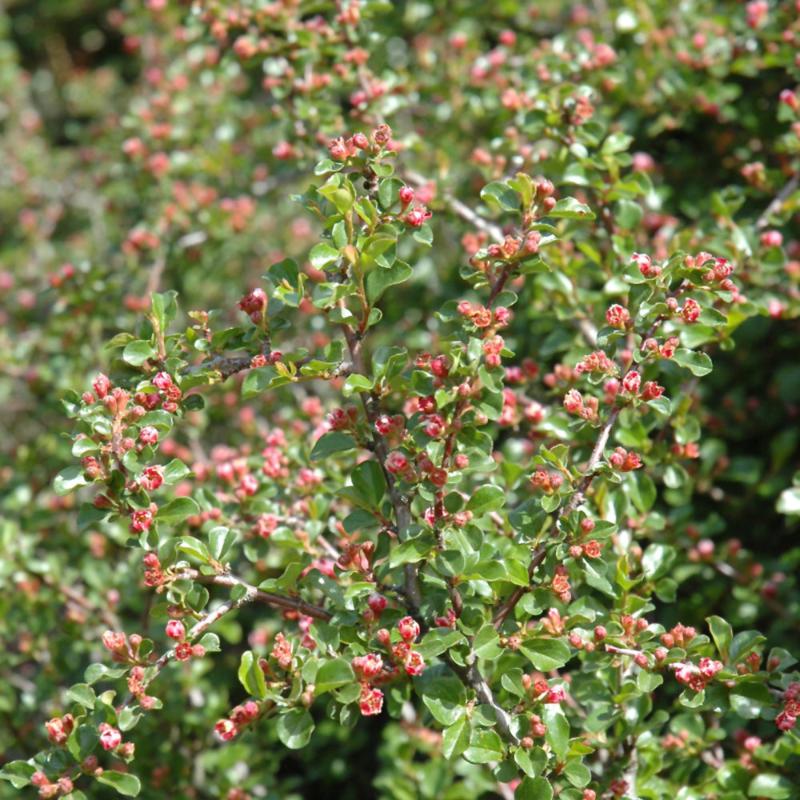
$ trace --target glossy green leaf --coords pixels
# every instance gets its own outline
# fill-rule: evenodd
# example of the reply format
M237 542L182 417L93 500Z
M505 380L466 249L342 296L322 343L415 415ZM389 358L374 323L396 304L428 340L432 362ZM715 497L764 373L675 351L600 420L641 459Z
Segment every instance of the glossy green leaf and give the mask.
M139 778L132 774L128 773L123 773L111 770L104 770L102 774L97 777L98 782L113 788L118 794L129 797L137 797L141 788Z
M314 722L310 713L305 709L294 708L283 714L278 718L277 729L278 737L284 745L290 749L300 749L308 743L314 730Z

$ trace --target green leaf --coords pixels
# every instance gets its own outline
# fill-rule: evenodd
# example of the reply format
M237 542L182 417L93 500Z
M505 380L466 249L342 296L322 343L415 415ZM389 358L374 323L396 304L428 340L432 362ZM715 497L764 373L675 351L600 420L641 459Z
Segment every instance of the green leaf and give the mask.
M610 155L616 153L627 151L634 138L628 134L617 131L610 134L603 143L601 151L604 155Z
M272 381L278 374L275 368L271 366L264 366L249 370L242 384L242 395L243 399L249 399L258 395L265 391L269 386Z
M531 177L523 172L517 172L515 177L508 180L508 185L520 196L523 206L529 206L533 199L535 193L536 187Z
M175 318L177 311L177 291L171 290L166 293L151 293L151 306L152 314L157 324L163 333L166 329L167 325Z
M494 761L501 761L504 756L504 750L502 741L497 733L493 730L477 730L472 733L469 746L464 753L464 758L471 763L480 764L485 764Z
M639 224L643 216L643 209L639 204L627 199L621 199L617 204L615 218L619 226L625 230L634 230Z
M245 651L241 657L240 664L238 670L238 679L246 691L252 696L258 699L264 699L267 694L266 684L263 672L258 662L258 659L252 651Z
M135 713L132 708L126 707L121 710L118 715L118 726L121 731L125 732L134 728L143 715Z
M342 523L346 532L351 534L363 529L372 529L382 526L379 520L374 514L369 511L358 508L346 516Z
M491 623L487 623L476 633L472 645L472 650L479 658L486 659L493 659L500 655L503 651L499 641L499 636L495 628Z
M90 482L84 476L82 466L74 465L64 469L55 477L53 486L55 493L62 496L69 493L80 486L86 485Z
M379 506L386 490L386 481L383 471L378 463L372 459L361 463L354 469L351 476L354 487L369 506L374 508Z
M644 693L650 693L663 684L663 677L659 674L649 672L645 670L638 671L636 682L637 688Z
M87 667L84 674L84 678L87 684L93 684L100 680L105 678L111 680L118 678L125 674L128 668L124 667L118 667L114 668L108 667L104 664L100 663L93 663Z
M405 563L415 563L427 557L427 556L436 544L434 534L429 531L424 531L423 533L402 543L394 548L390 556L389 563L391 567L398 566Z
M68 699L78 703L88 709L94 709L96 696L94 690L86 683L80 683L72 686L66 693Z
M18 789L23 788L30 784L30 779L36 771L36 767L24 761L16 760L5 764L0 772L0 779L9 781L14 788Z
M561 639L538 638L540 639L527 639L520 647L520 651L529 659L535 668L543 672L561 668L569 661L571 654L569 646Z
M504 506L506 493L500 487L492 485L486 485L477 490L470 499L467 505L467 509L477 515L500 509Z
M355 675L349 662L340 658L324 662L318 670L314 681L315 689L315 697L352 682L355 681Z
M771 800L781 800L792 797L793 788L796 788L792 782L780 775L771 773L762 773L754 778L748 786L748 797L767 798Z
M785 671L790 667L797 664L797 660L793 655L783 648L775 647L770 650L767 659L767 663L774 666L770 671L774 672L781 671Z
M713 639L719 653L724 660L727 660L728 652L733 636L732 626L725 620L718 616L711 616L706 618Z
M645 576L650 580L654 580L662 576L667 573L675 560L677 554L675 550L672 546L658 543L652 543L646 549L642 557L642 566Z
M399 201L399 190L406 184L397 178L390 178L379 181L378 200L382 208L387 210Z
M730 646L730 651L729 656L731 661L735 663L741 660L767 640L758 631L750 630L746 630L738 633L734 636Z
M632 501L638 511L645 513L649 511L655 502L657 494L655 485L651 478L643 471L637 471L629 474L626 484Z
M589 207L572 197L568 197L560 199L551 211L547 213L547 216L558 218L575 219L594 220L595 215Z
M309 260L314 268L322 270L326 266L337 261L340 256L339 250L326 242L320 242L312 248L309 254Z
M507 184L498 181L490 183L483 187L480 193L481 199L490 206L505 211L516 211L520 208L519 197L515 191L510 188Z
M206 653L221 652L219 635L211 632L207 632L202 637L198 643L203 647Z
M521 770L530 778L535 778L542 772L547 760L547 756L542 748L538 747L529 751L519 747L514 754L514 760Z
M564 774L572 785L581 788L587 786L591 781L591 771L578 759L569 761L563 771Z
M183 522L187 517L199 514L200 509L196 501L189 497L180 497L172 500L159 509L156 518L159 522L170 524L177 524Z
M356 440L350 435L340 431L332 431L325 434L317 441L312 450L310 457L312 461L317 461L325 459L334 454L348 451L356 448Z
M732 689L729 697L732 710L740 716L746 719L758 719L764 709L769 708L773 703L768 689L764 684L754 683L740 683Z
M677 364L688 369L694 375L700 377L704 376L710 373L713 368L713 364L709 356L702 352L689 350L685 348L678 348L675 352L673 359Z
M331 202L340 214L345 215L351 210L354 202L354 192L352 186L348 180L339 175L332 175L325 184L317 189L318 193Z
M542 714L542 719L547 728L545 737L553 752L559 760L563 760L569 747L570 726L560 705L551 703L543 705Z
M434 628L426 633L420 642L414 647L426 660L442 654L452 647L464 641L464 634L459 631L440 628Z
M777 511L782 514L789 515L800 515L800 487L785 489L779 496L776 506Z
M685 689L679 696L678 700L680 704L686 708L698 708L705 703L705 689L699 692L695 692L690 689Z
M190 474L190 470L183 462L178 459L174 459L164 467L164 482L168 484L173 484L185 478Z
M377 268L368 273L366 280L366 288L367 300L371 306L378 301L387 288L391 286L403 283L409 279L413 273L413 269L405 262L397 260L388 268Z
M425 694L423 697L423 702L436 721L443 726L450 726L465 715L465 707L461 699L444 696L440 697Z
M357 392L367 392L372 390L374 386L374 381L362 374L350 374L346 380L343 387L343 393L346 398Z
M431 246L433 241L433 232L431 227L427 222L420 227L413 230L412 236L414 240L426 246Z
M330 172L335 172L339 170L344 166L343 162L335 162L328 158L323 158L315 165L314 174L318 176L326 174Z
M210 553L216 561L223 561L235 543L237 538L237 533L224 526L218 526L209 531L209 545Z
M205 543L194 537L188 536L181 537L177 545L177 550L198 559L202 562L207 563L211 561L211 556Z
M295 708L280 716L277 726L278 737L284 745L290 749L299 749L305 746L310 739L314 729L314 722L310 713L304 709Z
M97 777L98 782L113 788L120 794L125 796L134 797L138 796L141 787L139 778L134 775L127 773L123 773L110 770L104 770L102 774Z
M553 796L553 789L550 783L544 777L529 778L531 777L525 777L516 789L514 796L516 800L552 800Z
M156 349L149 341L141 340L135 340L126 345L121 356L125 362L133 366L140 366L148 359L155 357L157 353Z
M470 735L470 726L466 715L462 715L451 725L444 729L442 739L442 755L449 760L461 755L469 745Z

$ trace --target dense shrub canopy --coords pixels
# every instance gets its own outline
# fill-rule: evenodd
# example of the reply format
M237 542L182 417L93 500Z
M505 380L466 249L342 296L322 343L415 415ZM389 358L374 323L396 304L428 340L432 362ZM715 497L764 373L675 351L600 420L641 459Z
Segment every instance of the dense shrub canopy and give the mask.
M793 2L558 2L222 0L11 0L0 13L0 288L0 393L4 434L0 444L0 612L5 623L0 702L0 796L294 798L735 799L800 797L800 674L796 672L800 493L798 468L800 212L800 4Z

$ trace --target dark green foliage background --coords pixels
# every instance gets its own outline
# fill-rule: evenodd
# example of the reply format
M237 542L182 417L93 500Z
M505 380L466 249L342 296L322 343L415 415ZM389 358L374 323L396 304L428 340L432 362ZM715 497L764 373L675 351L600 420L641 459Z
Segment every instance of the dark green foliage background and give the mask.
M9 0L0 16L0 271L13 275L14 285L0 296L0 620L0 761L26 757L47 744L42 722L59 711L58 689L79 680L87 663L98 658L107 589L119 591L118 616L128 631L143 623L147 603L132 555L112 541L99 558L75 525L74 508L53 496L51 480L71 460L60 398L69 389L83 390L97 369L114 370L103 344L120 330L136 330L141 316L128 302L152 289L153 259L127 257L120 248L131 227L155 224L169 193L127 163L119 148L137 127L132 110L147 99L147 54L126 52L122 32L107 20L116 3L85 0ZM659 623L703 626L705 616L720 614L738 628L759 628L773 645L796 650L800 615L798 517L779 514L775 504L800 464L800 332L797 276L790 280L773 254L751 264L752 295L764 313L737 329L730 346L713 352L715 371L700 384L696 415L703 429L702 445L725 457L724 465L667 500L679 543L689 524L723 550L736 537L764 575L750 583L730 579L709 565L681 564L678 603L665 607ZM787 125L776 117L777 95L797 82L797 68L777 55L764 65L742 53L722 58L714 68L692 74L610 22L625 10L641 15L648 33L672 25L675 39L686 44L696 28L733 38L746 36L741 3L670 3L596 2L590 26L617 49L616 86L604 97L602 116L634 137L629 151L646 150L660 166L655 178L662 211L683 223L712 230L712 196L734 185L725 198L742 204L737 217L754 221L784 184L784 168L798 155L781 144ZM163 682L164 710L143 720L135 733L144 797L221 797L238 783L263 785L269 798L467 798L495 796L482 770L426 757L432 748L383 715L348 731L322 719L308 749L286 752L268 726L223 747L212 740L213 722L244 697L234 675L248 633L260 619L254 608L219 626L225 652ZM227 96L208 98L198 85L185 92L186 160L176 171L184 181L201 178L229 197L251 190L253 166L269 162L269 187L258 196L256 217L236 236L212 215L197 219L209 232L209 245L194 249L173 238L164 244L166 263L157 288L179 290L182 309L219 308L232 321L242 290L256 284L275 251L303 259L316 234L294 235L288 223L305 215L289 196L309 185L317 124L326 138L348 129L346 92L330 91L306 117L305 155L296 163L275 162L270 153L291 127L286 115L269 120L256 61L243 69L253 79ZM474 146L514 152L503 134L512 117L497 105L497 90L473 91L469 108L453 111L449 104L467 82L461 66L447 78L417 63L414 46L422 35L437 39L456 29L468 31L472 48L488 50L507 26L532 40L576 36L569 3L541 2L536 20L525 2L432 2L377 9L370 23L377 35L370 67L380 75L387 59L402 81L418 82L418 94L389 119L397 134L413 139L403 158L424 176L445 165L463 196L491 178L467 160ZM445 214L435 215L436 252L419 256L413 279L383 303L386 339L423 346L435 307L463 296L461 231ZM174 2L169 22L158 28L139 2L127 2L127 34L157 32L159 66L180 71L186 65L184 48L168 34L189 7ZM531 355L547 368L561 358L557 347L543 357L541 346L557 324L531 308L529 319L521 308L514 323L528 345L517 355ZM766 163L770 183L763 191L744 186L739 169L756 158ZM209 408L205 434L210 443L226 441L228 419L221 403ZM83 609L66 599L52 584L80 587L88 605ZM78 276L56 289L47 280L70 260ZM773 221L796 246L796 212ZM38 231L27 234L19 221L22 209L35 209ZM770 319L765 304L776 296L787 306L782 319ZM152 770L163 765L169 770L164 789L151 784ZM719 105L716 116L700 110L700 97ZM229 124L239 148L214 131ZM308 11L330 11L330 3L308 3ZM25 128L25 118L36 113L42 125ZM42 222L50 208L59 218L50 226ZM779 40L778 22L762 38ZM33 293L30 306L20 302L19 291ZM447 99L439 118L434 113L440 95ZM0 798L17 794L0 782ZM279 393L272 410L291 400ZM793 13L778 2L772 13Z

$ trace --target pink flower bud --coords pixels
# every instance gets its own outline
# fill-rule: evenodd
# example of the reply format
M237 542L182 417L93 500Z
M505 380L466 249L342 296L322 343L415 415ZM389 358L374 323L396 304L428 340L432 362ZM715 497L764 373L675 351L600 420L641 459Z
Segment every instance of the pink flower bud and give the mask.
M229 741L237 735L238 729L235 724L231 719L220 719L215 725L215 731L220 738L224 741Z
M594 628L593 633L595 641L601 642L605 639L607 635L607 629L603 626L599 625Z
M120 731L106 723L101 723L99 727L100 739L101 746L106 750L112 750L119 746L122 740Z
M376 688L372 688L363 684L359 701L359 707L360 711L363 716L370 716L380 714L383 706L383 701L384 697L382 691Z
M151 527L153 520L153 512L149 509L138 509L132 512L131 517L130 528L133 533L142 533L146 531Z
M611 305L606 312L606 320L609 326L620 329L624 329L627 325L630 319L630 312L622 306L618 304Z
M701 307L696 301L689 297L685 302L681 310L681 315L687 323L693 323L697 321L701 313Z
M419 624L410 616L405 616L398 624L398 630L402 638L407 642L414 641L419 636L420 630Z
M178 644L175 649L175 658L179 661L188 661L192 656L192 645L188 642L185 641Z
M420 206L411 210L406 214L405 219L406 223L412 227L419 228L432 216L431 212L424 206Z
M107 376L101 373L96 376L96 377L92 383L93 390L98 398L102 399L106 397L111 388L111 382Z
M387 606L387 601L385 597L377 593L373 593L369 595L367 602L369 607L376 616L380 616Z
M575 389L571 389L565 394L563 401L564 408L570 413L578 415L583 407L583 399L581 393Z
M377 631L376 636L378 640L384 647L388 647L391 642L391 635L388 629L382 628Z
M778 230L770 230L762 233L760 239L762 246L769 248L778 248L782 246L783 242L783 236Z
M410 205L413 201L415 197L415 193L413 189L407 186L404 186L400 188L398 193L400 201L404 206Z
M785 89L780 92L779 98L780 102L786 105L794 111L800 110L800 102L795 92L789 89Z
M421 654L415 651L410 651L404 665L405 670L408 675L413 677L421 675L425 668L426 664Z
M639 392L641 381L641 375L636 371L631 371L624 376L622 383L623 390L627 393L635 395Z
M172 619L167 622L165 629L165 633L169 638L180 641L185 637L186 632L183 623L179 620Z
M159 439L159 435L157 429L151 426L144 426L139 433L139 441L147 445L152 445L157 443Z
M366 655L353 658L351 662L352 667L359 679L365 680L369 680L378 676L383 671L383 662L381 656L377 654L371 653Z

